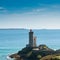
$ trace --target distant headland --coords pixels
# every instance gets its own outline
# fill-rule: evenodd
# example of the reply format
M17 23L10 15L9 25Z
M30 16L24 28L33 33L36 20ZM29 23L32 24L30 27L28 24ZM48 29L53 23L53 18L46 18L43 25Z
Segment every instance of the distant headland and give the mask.
M30 29L29 34L29 43L25 46L27 47L25 47L20 51L17 52L17 53L9 55L9 56L8 60L10 58L14 59L13 58L16 60L60 60L60 49L55 51L55 50L52 49L48 47L44 44L37 46L36 41L36 36L34 36L34 31L33 33L32 29Z

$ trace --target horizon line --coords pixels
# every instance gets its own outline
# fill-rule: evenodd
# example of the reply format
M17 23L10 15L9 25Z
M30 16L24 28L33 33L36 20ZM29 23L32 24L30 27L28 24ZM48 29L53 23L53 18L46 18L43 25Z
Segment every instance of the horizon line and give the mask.
M60 30L60 27L59 29L57 28L58 29L52 28L54 29L50 28L37 28L39 29L35 28L31 29L33 28L0 28L0 30L3 29L25 29L29 30L30 29L35 30L33 29L40 30Z

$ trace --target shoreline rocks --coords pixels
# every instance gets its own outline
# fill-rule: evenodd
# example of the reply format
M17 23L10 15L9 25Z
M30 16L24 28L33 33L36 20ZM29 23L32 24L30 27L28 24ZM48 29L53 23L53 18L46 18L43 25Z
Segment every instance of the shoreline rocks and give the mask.
M55 52L54 50L47 47L46 45L40 45L39 47L26 47L21 50L22 50L17 52L18 53L12 54L9 56L10 58L15 58L15 60L32 60L33 59L33 60L39 60L46 56L48 57L48 55L52 55L53 56L53 55L56 55L59 54L58 56L60 56L60 50L56 50ZM51 57L51 56L50 57Z

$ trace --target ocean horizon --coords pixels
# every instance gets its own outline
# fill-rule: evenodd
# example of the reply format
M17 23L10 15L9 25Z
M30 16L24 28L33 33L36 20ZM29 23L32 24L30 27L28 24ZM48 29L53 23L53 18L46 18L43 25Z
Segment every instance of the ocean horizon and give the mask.
M26 47L26 46L29 42L28 43L29 39L29 29L0 29L0 60L8 60L6 59L7 55L9 55L15 53L16 53L23 48ZM60 29L33 29L34 35L35 36L37 37L37 41L35 42L37 42L37 46L41 45L39 44L44 44L48 46L49 48L53 49L57 50L55 49L60 49Z

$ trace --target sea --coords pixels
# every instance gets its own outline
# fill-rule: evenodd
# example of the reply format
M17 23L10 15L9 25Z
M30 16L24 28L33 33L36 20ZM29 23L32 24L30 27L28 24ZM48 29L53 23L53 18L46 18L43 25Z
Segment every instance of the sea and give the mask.
M7 60L6 56L7 57L9 55L16 53L21 50L25 47L26 47L27 44L29 44L29 30L27 29L0 29L0 60ZM34 29L33 32L34 32L34 36L38 37L36 38L36 42L37 46L42 45L40 44L45 44L46 45L50 48L56 50L56 49L60 49L60 29Z

